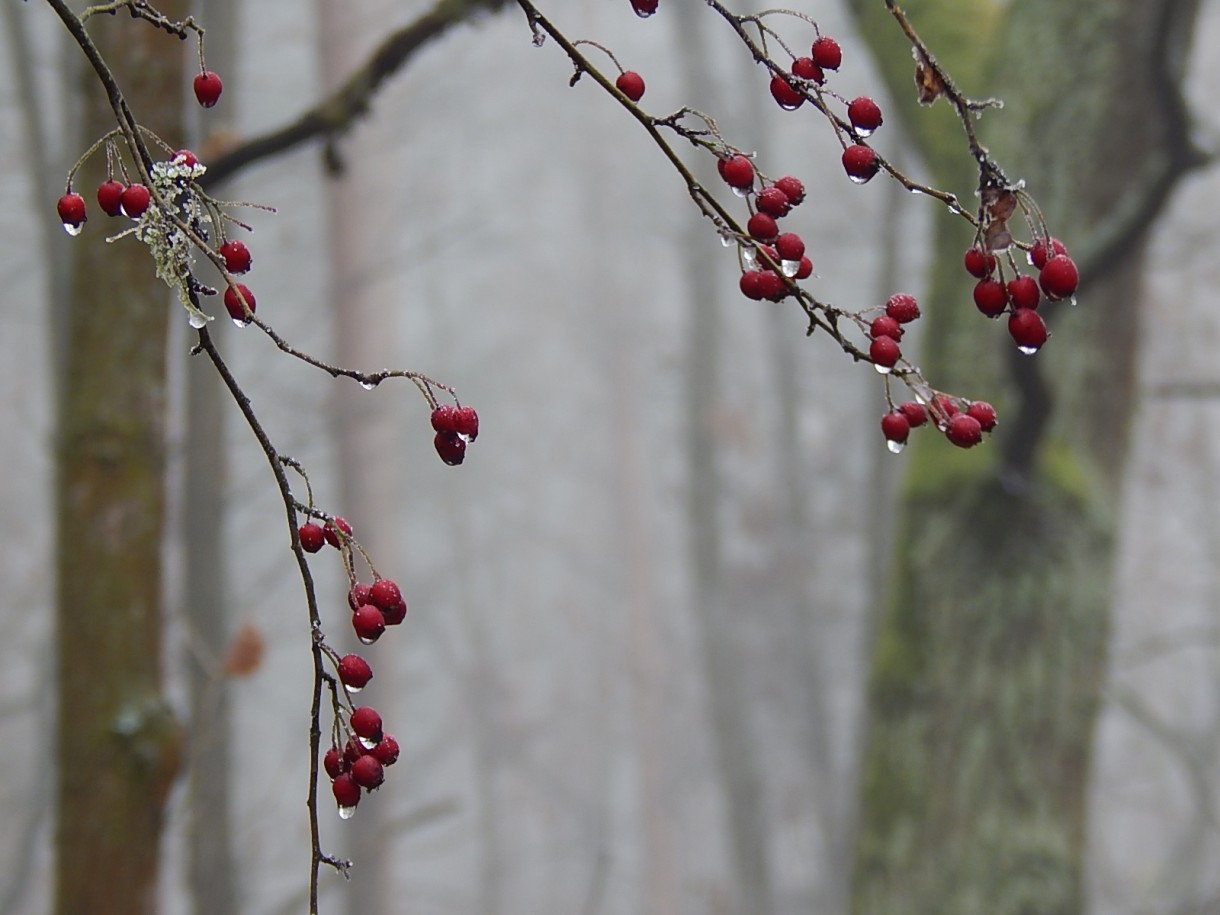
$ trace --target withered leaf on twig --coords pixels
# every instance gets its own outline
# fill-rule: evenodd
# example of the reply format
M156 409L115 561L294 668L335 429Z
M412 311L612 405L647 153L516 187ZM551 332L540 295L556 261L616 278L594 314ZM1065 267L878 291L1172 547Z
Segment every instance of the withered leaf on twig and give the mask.
M930 105L938 98L947 93L947 86L930 62L920 49L917 47L912 50L916 61L915 76L919 104Z

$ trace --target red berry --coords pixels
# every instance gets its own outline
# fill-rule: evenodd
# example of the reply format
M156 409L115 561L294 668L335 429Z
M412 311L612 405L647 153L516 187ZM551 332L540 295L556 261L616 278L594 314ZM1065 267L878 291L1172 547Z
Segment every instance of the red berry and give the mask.
M938 394L933 398L932 405L932 410L933 414L937 419L937 424L943 429L949 419L960 412L960 408L957 402L946 395Z
M910 430L910 423L906 416L901 411L893 411L883 415L881 419L881 428L884 436L888 441L899 444L906 443Z
M358 785L368 790L372 790L380 786L384 780L383 764L372 754L366 754L355 761L351 767L351 777Z
M332 791L339 808L341 816L350 816L360 801L361 790L350 772L343 772L332 781Z
M243 304L248 307L251 314L256 310L256 302L254 296L247 286L239 283L226 288L223 299L226 309L233 320L242 323L249 323L249 318L246 313Z
M374 582L370 589L370 602L383 611L393 606L402 600L401 592L395 581L383 577Z
M631 4L637 15L641 18L648 18L656 12L658 7L658 0L631 0Z
M958 413L949 420L945 433L949 441L962 448L969 448L981 442L982 438L982 428L980 423L976 418L965 413Z
M800 107L805 100L804 95L798 90L782 75L777 73L773 75L770 84L770 93L780 107L786 110L794 110Z
M758 211L777 219L787 215L791 208L788 196L778 187L773 185L760 190L756 197L755 202Z
M907 419L910 427L914 428L925 424L928 417L926 408L921 404L915 401L907 401L899 405L898 409Z
M350 769L350 764L345 758L340 750L336 747L332 747L325 752L323 760L323 766L328 776L333 780Z
M198 158L191 150L183 148L176 151L173 157L174 162L181 160L181 164L186 166L192 168L198 164Z
M1007 284L1008 295L1015 308L1037 308L1040 302L1041 296L1038 284L1032 276L1023 275L1010 280Z
M750 270L743 273L740 278L739 283L739 287L742 293L747 297L756 301L762 300L765 296L762 287L762 283L761 279L765 272L758 270Z
M805 198L805 189L803 183L798 179L792 176L785 176L778 179L774 182L774 186L780 190L786 195L790 207L798 206Z
M790 261L799 262L804 255L806 245L797 233L782 233L775 239L775 247L781 261Z
M302 549L310 553L315 553L322 549L325 542L324 532L321 526L312 522L307 522L299 527L298 533Z
M849 119L860 135L867 136L874 132L883 122L882 115L879 107L870 97L860 96L849 103L848 110Z
M120 195L120 209L123 214L134 219L139 218L147 209L151 200L150 192L146 186L138 183L134 183L127 186Z
M358 583L352 586L349 591L348 598L349 607L354 611L364 604L371 603L371 588L368 584Z
M871 361L876 365L887 369L891 368L901 359L901 351L898 343L892 337L882 336L874 339L870 345L869 353Z
M751 161L743 155L738 154L722 160L720 170L723 179L732 187L742 190L748 190L753 186L755 171Z
M645 83L640 74L634 71L625 71L616 79L616 87L633 102L638 102L645 92Z
M223 85L219 76L214 72L206 70L195 76L193 84L194 93L200 105L205 108L211 108L216 104L223 90Z
M975 286L973 292L973 299L979 311L986 316L994 318L1001 314L1007 306L1007 292L1003 283L993 279L981 279Z
M397 625L402 623L407 614L407 606L404 600L400 600L382 611L386 626Z
M340 680L352 691L359 691L374 677L370 666L364 658L355 654L348 654L341 658L338 664L338 672Z
M759 212L751 215L747 224L747 230L751 237L759 241L766 242L774 241L778 234L778 228L775 218L765 213Z
M1067 254L1056 254L1049 259L1041 269L1038 281L1044 293L1051 299L1059 299L1066 298L1074 294L1079 282L1079 272L1074 262Z
M983 432L991 432L997 422L997 416L994 408L990 403L979 401L971 403L967 408L966 415L974 418L980 425Z
M885 306L886 314L903 324L911 322L919 318L921 313L917 300L912 295L899 293L889 296Z
M869 147L862 144L854 144L845 149L842 155L842 163L846 172L853 182L862 184L867 182L878 172L880 165L875 151Z
M108 216L118 216L121 211L121 197L125 187L121 182L111 179L99 185L97 193L97 200L100 207Z
M360 641L364 644L372 644L384 633L386 625L384 616L379 608L370 604L360 605L353 613L352 620L353 629Z
M359 739L351 738L345 744L343 752L344 759L347 763L349 767L358 759L367 754L368 750L363 746Z
M438 431L434 439L434 447L438 454L445 463L452 466L460 465L464 460L467 442L455 432L449 431Z
M332 546L338 548L340 547L340 543L339 531L351 538L353 532L353 528L343 517L336 516L332 522L327 522L324 531L324 535L327 542Z
M981 279L989 276L995 270L997 263L995 255L984 251L975 245L965 251L963 259L964 267L969 274Z
M434 430L438 432L447 432L451 433L456 432L456 408L448 404L440 404L432 411L431 418L431 423Z
M1030 260L1034 267L1040 270L1044 267L1049 257L1059 254L1067 254L1067 249L1058 239L1052 237L1035 239L1029 254Z
M825 36L821 36L812 43L811 56L818 65L826 69L835 70L840 66L842 58L842 52L838 43L832 38Z
M225 262L226 268L230 273L237 274L245 273L251 268L252 256L247 246L239 240L229 240L220 246L218 252Z
M365 749L371 749L382 739L382 719L379 713L373 708L369 706L362 706L353 710L349 720L352 730L360 740Z
M897 341L902 340L903 330L899 322L894 318L888 315L883 315L874 319L870 326L870 336L875 339L881 337L890 337Z
M1019 349L1027 355L1034 353L1044 345L1048 337L1048 332L1044 321L1038 312L1032 309L1019 308L1009 317L1009 332Z
M825 76L821 67L811 57L802 57L794 60L791 66L791 71L794 75L821 85L825 80Z
M57 200L57 211L60 219L66 231L71 235L79 234L81 227L87 220L86 207L84 199L79 193L67 193Z
M800 260L797 270L793 277L796 280L802 280L807 278L813 274L813 266L812 262L808 256L803 256Z
M479 418L476 410L470 406L462 406L457 408L454 424L454 430L461 436L465 436L470 443L477 439L479 428Z
M782 277L777 273L771 270L762 271L758 283L765 299L775 302L781 301L788 296L789 290Z
M387 733L383 735L381 741L368 753L374 757L384 766L390 766L396 762L400 753L399 744L393 736Z

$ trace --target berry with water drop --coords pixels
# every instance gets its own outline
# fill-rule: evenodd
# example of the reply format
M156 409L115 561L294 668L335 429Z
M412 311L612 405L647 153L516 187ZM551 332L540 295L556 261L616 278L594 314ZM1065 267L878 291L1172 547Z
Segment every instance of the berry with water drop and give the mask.
M883 415L881 421L881 428L883 435L888 441L900 444L907 442L910 431L910 422L904 413L900 411L893 411Z
M805 100L804 95L797 89L780 73L772 76L769 89L773 98L780 107L786 110L794 110L800 107Z
M230 317L235 321L246 323L250 320L245 311L246 306L251 314L256 311L256 301L250 289L243 284L238 283L226 288L223 298L223 302Z
M122 214L137 220L149 207L151 200L150 192L144 184L134 183L127 186L123 191L120 197L120 206Z
M353 629L362 643L371 644L379 639L386 629L386 623L382 611L374 605L364 603L353 612L352 621Z
M352 711L349 721L352 731L359 737L367 749L374 745L382 739L382 719L379 713L370 706L361 706Z
M797 233L781 233L775 240L775 247L781 261L792 261L799 262L805 252L805 244Z
M351 777L358 785L367 790L374 790L384 782L384 772L382 763L374 756L370 752L356 760L351 766Z
M337 666L340 680L351 690L362 690L373 677L372 668L364 658L356 654L348 654L341 658Z
M361 796L361 789L349 771L342 773L332 780L332 793L341 811L354 809L359 803Z
M223 90L223 84L219 76L213 71L205 70L195 76L193 84L194 93L199 104L206 109L216 106Z
M1060 299L1069 297L1075 293L1079 282L1079 272L1072 258L1065 254L1056 254L1048 259L1040 271L1038 282L1043 292L1051 299Z
M1030 354L1034 353L1044 345L1048 337L1048 332L1044 321L1038 312L1033 309L1021 308L1013 312L1009 319L1009 332L1017 346L1023 353Z
M467 445L466 440L453 431L438 431L434 439L434 448L443 461L448 465L455 466L463 463Z
M901 350L899 344L892 337L882 336L872 340L869 350L870 359L876 365L886 369L893 368L901 357Z
M848 110L848 118L857 131L863 135L868 135L875 131L883 122L882 114L879 107L872 98L864 96L856 98L849 103Z
M87 220L86 206L84 198L79 194L70 192L60 197L57 203L57 211L62 224L70 234L79 234L80 229Z
M783 192L786 196L790 207L795 207L802 203L805 198L805 188L802 182L797 178L793 176L784 176L774 181L774 186Z
M474 442L477 438L479 429L479 418L476 410L470 406L461 406L456 409L453 425L454 431L463 436L470 442Z
M656 13L658 6L659 0L631 0L631 4L636 14L641 18L646 18L651 16Z
M757 241L768 242L775 240L778 234L778 226L774 217L762 212L757 212L750 217L747 223L747 233Z
M837 41L827 36L820 36L813 43L811 49L811 55L814 61L821 67L832 70L837 70L842 60L842 51Z
M97 191L97 200L100 208L109 216L118 216L121 212L121 197L126 185L116 180L112 179L100 184Z
M842 155L842 164L847 175L856 183L866 183L879 172L880 165L877 155L873 149L863 144L853 144L845 149Z
M753 186L755 174L754 166L746 156L739 154L720 160L719 172L727 184L739 190L749 190Z
M252 262L252 256L247 246L239 240L229 240L220 246L218 252L225 262L226 268L230 273L241 274L250 270Z
M400 754L399 744L393 736L387 733L383 733L382 740L368 752L384 766L394 765Z

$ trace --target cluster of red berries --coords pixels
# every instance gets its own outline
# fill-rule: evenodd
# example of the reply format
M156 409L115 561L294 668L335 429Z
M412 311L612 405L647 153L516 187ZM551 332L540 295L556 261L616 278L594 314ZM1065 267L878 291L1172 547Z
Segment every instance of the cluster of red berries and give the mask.
M431 415L431 424L435 431L434 446L438 454L445 463L454 466L459 465L463 462L468 442L472 443L477 439L479 428L478 414L473 407L441 404L434 408Z
M873 319L869 326L870 345L869 350L870 359L879 373L888 374L902 357L900 342L904 334L904 325L908 324L920 317L921 311L917 301L913 296L903 293L898 293L890 296L885 305L883 314Z
M996 412L991 404L981 401L965 402L939 393L927 405L915 400L902 403L881 417L881 429L890 450L896 454L903 449L913 428L925 425L930 419L952 444L962 448L969 448L981 443L984 433L992 432L997 422Z
M341 818L348 819L353 815L364 793L377 789L384 781L385 769L396 762L401 751L395 738L384 731L381 715L371 706L360 706L353 709L348 719L348 724L351 734L340 748L337 739L323 756L323 768L331 780L332 791ZM357 655L347 655L339 661L340 675L348 692L358 691L360 687L353 688L344 677L344 669L357 672L351 675L355 682L367 683L372 674L368 664Z
M797 177L785 176L764 185L755 192L756 171L749 158L738 153L718 160L719 174L736 194L747 198L751 213L745 228L752 243L741 249L745 268L739 282L741 293L754 300L782 301L790 293L786 279L803 280L812 275L813 267L802 238L794 232L781 232L778 221L805 200L805 187Z
M1029 261L1039 272L1037 279L1028 274L1022 274L1010 260L1013 276L1005 281L1003 264L995 254L985 251L978 243L966 251L963 260L966 271L978 280L973 291L973 299L978 310L987 317L996 318L1005 313L1009 314L1008 327L1015 344L1022 353L1033 354L1045 343L1049 335L1044 319L1038 311L1044 294L1049 301L1072 298L1080 281L1078 269L1061 242L1053 237L1037 238L1030 248Z

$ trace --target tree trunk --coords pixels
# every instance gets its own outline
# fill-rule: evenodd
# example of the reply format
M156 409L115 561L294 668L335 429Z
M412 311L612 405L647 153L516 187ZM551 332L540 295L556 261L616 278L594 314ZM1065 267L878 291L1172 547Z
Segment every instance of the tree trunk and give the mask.
M57 443L57 545L58 749L56 911L64 915L154 912L164 803L178 764L180 731L162 693L161 634L161 572L167 319L179 316L145 249L131 238L108 246L102 234L125 226L94 211L87 234L75 241L67 340L59 353L64 372ZM94 36L140 119L170 141L178 137L184 82L182 45L146 24L123 17L98 17ZM103 93L90 72L84 86L86 143L115 124ZM97 156L78 177L77 188L87 197L103 178L104 156ZM170 17L183 18L185 3L161 4Z
M1148 164L1167 160L1172 108L1166 65L1187 29L1165 28L1171 16L1189 23L1195 4L1031 1L967 16L955 0L943 0L912 11L915 22L969 95L1003 94L1006 108L983 117L979 129L1012 178L1025 177L1057 234L1086 267L1106 262L1105 273L1086 274L1080 308L1041 306L1056 337L1034 360L1015 355L1005 331L975 314L961 260L972 233L948 214L937 221L935 265L922 365L932 382L953 393L995 402L1002 419L995 442L965 454L917 432L899 529L890 600L880 620L872 670L853 901L859 913L1041 913L1065 915L1081 912L1086 779L1103 674L1118 492L1127 439L1141 261L1138 244L1100 262L1095 252L1131 208L1123 195L1147 189ZM967 199L974 170L958 128L907 112L936 181ZM883 67L903 103L912 95L910 55L895 26L870 19L860 10ZM990 86L974 82L990 70Z

